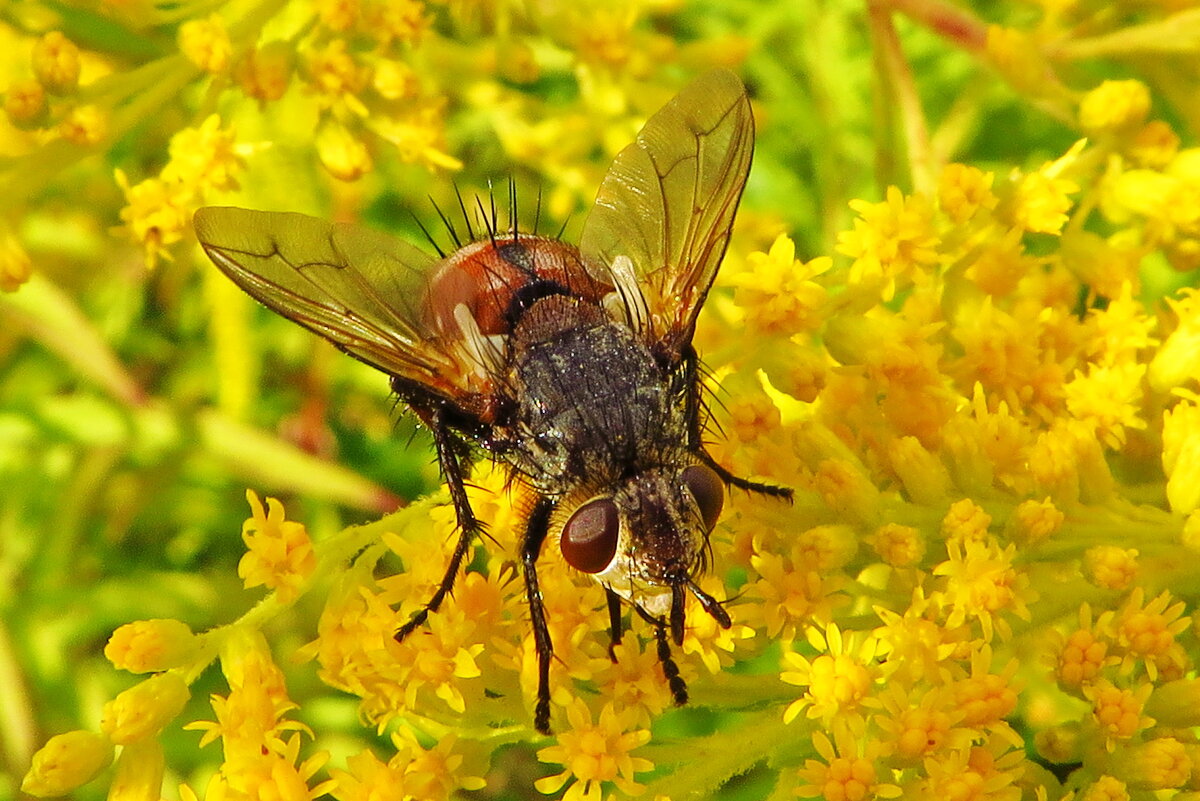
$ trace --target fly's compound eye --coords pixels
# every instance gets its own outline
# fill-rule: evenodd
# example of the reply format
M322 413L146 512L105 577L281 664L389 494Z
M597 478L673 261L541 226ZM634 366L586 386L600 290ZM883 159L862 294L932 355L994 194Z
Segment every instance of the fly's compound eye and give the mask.
M686 468L681 475L681 479L694 498L705 524L706 530L712 530L719 518L723 507L724 495L724 483L714 470L702 463Z
M611 563L617 547L619 528L619 517L616 504L609 498L591 500L579 508L569 519L563 529L560 545L563 555L571 566L583 572L591 574L599 573Z

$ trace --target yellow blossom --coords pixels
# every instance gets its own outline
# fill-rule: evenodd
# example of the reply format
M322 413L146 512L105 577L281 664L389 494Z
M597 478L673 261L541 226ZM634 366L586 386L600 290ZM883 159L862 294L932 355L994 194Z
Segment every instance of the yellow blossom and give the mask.
M602 792L601 785L610 782L625 794L637 794L642 786L633 779L634 774L652 769L653 765L649 760L631 756L631 752L651 739L649 730L628 727L626 716L619 714L611 704L606 704L595 722L586 705L576 698L567 708L568 728L558 735L558 744L538 750L538 761L564 765L562 773L537 780L534 786L542 793L555 793L574 778L563 799L569 801L594 798Z
M162 746L156 739L144 739L124 745L117 760L115 774L108 795L109 801L140 801L161 796L163 779L165 772L165 759Z
M1014 218L1016 223L1029 232L1053 234L1060 233L1068 218L1067 213L1072 205L1070 195L1079 191L1080 186L1068 178L1055 176L1051 170L1045 168L1020 177L1016 188Z
M28 772L22 781L21 788L24 792L41 797L62 796L93 779L97 774L111 763L113 756L113 746L110 740L102 735L85 731L74 731L52 737L34 756Z
M220 116L210 115L199 127L182 129L172 137L169 147L170 161L159 175L163 182L176 182L191 189L198 195L213 191L229 191L237 188L237 175L243 168L243 160L236 145L236 136L232 128L222 128Z
M1152 690L1151 684L1142 684L1136 691L1118 687L1105 679L1101 679L1096 682L1083 687L1083 693L1092 705L1093 721L1107 740L1111 751L1113 740L1128 740L1140 731L1152 724L1152 720L1142 714L1143 707Z
M1135 80L1107 80L1083 96L1079 109L1080 126L1089 134L1115 133L1140 126L1144 121L1150 109L1151 100L1149 91L1145 84Z
M805 694L788 706L784 713L784 721L790 723L804 710L809 718L822 720L826 725L834 721L854 721L862 716L864 704L870 704L869 694L877 677L877 669L873 663L879 643L873 636L852 636L844 641L840 628L831 623L823 632L809 628L808 641L822 653L810 660L798 653L789 651L784 654L785 664L795 669L783 671L780 678L785 682L807 688Z
M156 736L162 728L179 714L190 695L186 683L176 673L168 672L154 675L120 694L106 705L101 721L101 730L116 744L125 745Z
M936 265L938 258L936 248L938 238L932 224L932 211L927 200L919 195L905 197L897 187L889 187L884 203L873 204L862 201L852 201L851 206L859 215L853 231L839 235L838 251L854 260L848 277L851 284L880 282L882 299L889 300L899 284L907 282Z
M839 726L833 728L833 741L823 732L815 732L812 743L821 760L809 759L798 772L800 783L794 793L801 798L822 798L828 801L866 801L870 799L896 798L902 795L902 787L883 781L878 768L879 749L877 742L870 742L864 747L857 741L849 727Z
M1026 542L1035 543L1053 535L1062 525L1066 515L1047 497L1043 501L1027 500L1019 504L1011 521L1011 530L1013 535Z
M247 588L262 585L278 592L285 603L293 600L316 566L316 559L311 541L303 524L285 520L282 504L275 498L267 498L267 506L269 511L265 511L256 493L248 489L246 496L253 514L243 525L242 536L248 550L239 563L238 573Z
M747 312L747 323L768 335L786 333L790 334L817 328L823 320L827 290L813 279L829 269L832 261L827 258L818 258L806 263L795 259L795 246L791 239L781 234L773 243L768 253L753 253L748 257L745 270L730 279L736 289L735 300Z
M883 560L894 567L910 567L919 564L925 552L925 541L918 529L893 523L888 523L876 530L872 537L871 544Z
M1119 752L1114 759L1114 773L1126 781L1130 787L1141 790L1157 791L1162 790L1179 790L1187 787L1195 769L1194 759L1188 754L1188 746L1182 741L1174 737L1160 737L1141 743L1135 744Z
M994 180L994 174L966 165L953 163L946 166L939 177L938 190L938 206L956 223L964 223L981 211L989 211L997 205L998 200L991 188Z
M1083 574L1092 584L1106 589L1121 590L1128 588L1136 577L1138 568L1138 551L1134 549L1126 549L1110 545L1093 546L1084 553L1083 562Z
M114 631L105 648L105 657L116 667L135 673L158 672L178 667L195 653L199 644L191 629L181 621L170 619L155 619L135 622L123 625Z
M294 49L285 41L272 41L248 52L234 65L234 77L238 84L246 95L261 101L272 101L279 100L288 88L294 68Z
M158 258L166 253L166 247L182 239L185 232L190 230L191 214L191 195L176 184L151 178L131 186L124 173L118 170L116 174L117 182L125 194L127 205L120 211L120 216L134 240L141 245L147 266L152 268L157 264Z
M213 74L224 73L228 68L232 57L233 49L226 26L220 15L214 13L205 19L189 20L180 26L178 36L180 49L187 58L200 69Z
M1200 507L1200 407L1192 402L1181 402L1164 413L1162 430L1163 446L1162 463L1167 476L1166 493L1171 508L1175 513L1188 514Z
M4 95L4 111L13 126L25 130L42 126L47 118L47 108L46 93L44 87L36 79L10 84Z
M322 164L331 175L343 181L354 181L370 171L373 165L373 161L364 141L338 122L327 122L318 129L316 137L317 152Z
M94 105L83 105L72 109L58 124L58 133L65 140L79 146L92 146L101 143L108 135L109 122L107 113L99 107Z
M32 54L32 66L35 77L48 93L63 95L73 93L78 85L81 67L79 48L59 31L50 31L41 37L34 46Z

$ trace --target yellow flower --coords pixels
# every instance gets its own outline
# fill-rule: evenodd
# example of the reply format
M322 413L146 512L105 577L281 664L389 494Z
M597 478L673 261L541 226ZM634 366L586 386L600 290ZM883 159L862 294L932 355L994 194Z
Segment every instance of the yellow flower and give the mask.
M880 643L875 637L857 632L845 640L836 624L829 624L822 632L814 627L808 630L808 642L821 653L812 661L795 651L784 653L784 663L795 670L782 671L781 678L784 682L808 688L803 696L790 704L784 712L785 724L794 721L801 711L806 711L807 718L820 719L826 726L836 721L858 724L867 708L875 702L870 697L878 676L878 668L873 662Z
M832 741L823 731L814 732L812 744L821 760L808 759L798 772L799 784L794 793L801 798L821 798L830 801L866 801L873 799L901 797L902 787L881 781L879 766L880 749L877 742L869 742L864 746L861 739L855 737L853 730L846 726L834 726L832 732L834 736Z
M648 760L630 755L633 751L650 740L650 731L629 727L628 716L617 712L611 703L605 705L595 723L589 710L582 700L574 699L567 708L568 728L557 736L558 744L538 750L538 761L563 765L565 769L561 773L537 780L533 785L544 794L554 794L573 779L573 783L562 797L563 801L601 798L602 785L611 783L628 796L637 794L643 787L633 779L634 774L651 770L655 766Z
M290 603L300 591L316 567L316 558L311 541L303 524L285 520L282 504L275 498L267 498L267 504L269 511L265 511L256 493L248 489L246 495L253 514L243 525L242 536L248 550L239 563L238 573L247 589L261 585L278 592L283 603Z
M232 57L233 49L226 26L220 15L214 13L205 19L189 20L180 26L178 36L180 49L187 58L200 69L213 74L227 72Z
M121 210L120 217L133 239L141 245L147 266L153 268L157 263L159 257L167 255L166 248L182 239L185 232L190 231L192 195L177 184L151 178L131 187L123 171L117 170L116 180L126 196L127 206Z
M102 735L85 731L74 731L52 737L34 756L30 767L21 784L21 788L24 792L41 797L61 796L90 781L102 770L111 763L113 756L113 746L110 740Z
M228 191L238 188L237 176L244 168L242 156L236 144L236 136L232 128L222 128L220 116L209 115L199 127L182 129L172 137L169 147L170 161L159 175L163 182L176 182L201 195L214 191Z
M14 127L24 130L40 127L46 120L48 107L46 99L46 92L42 84L34 79L10 84L4 93L4 110L10 122Z
M1142 82L1134 80L1107 80L1083 96L1079 109L1080 126L1089 134L1115 133L1136 128L1142 124L1150 110L1151 100L1149 90Z
M105 656L115 667L135 673L158 672L181 666L184 662L195 654L199 644L191 629L181 621L170 619L155 619L125 624L114 631L105 648Z
M897 187L889 187L885 201L877 204L856 200L849 205L859 214L853 231L840 233L837 250L853 259L848 280L850 284L881 284L880 294L883 300L890 300L900 282L907 283L923 272L932 269L938 263L938 237L934 229L930 204L922 195L905 197Z
M57 126L58 133L61 138L73 144L86 147L100 144L108 135L109 122L107 113L96 105L83 105L74 108L64 116Z
M190 695L186 684L181 677L172 672L156 674L120 694L105 706L100 725L102 731L116 744L125 745L154 737L181 712Z
M780 234L767 253L752 253L747 259L745 269L726 280L736 287L735 301L745 311L748 324L765 335L789 335L817 329L825 317L826 289L812 279L827 271L833 262L827 258L818 258L806 263L795 259L795 246L790 238Z
M61 95L70 94L76 90L79 80L81 68L79 48L59 31L50 31L41 37L34 46L32 54L32 64L35 77L48 93Z

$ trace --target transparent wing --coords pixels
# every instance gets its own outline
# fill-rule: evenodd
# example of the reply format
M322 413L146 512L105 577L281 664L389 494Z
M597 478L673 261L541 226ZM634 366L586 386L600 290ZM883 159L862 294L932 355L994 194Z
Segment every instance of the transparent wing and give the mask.
M727 246L732 224L752 160L754 128L750 104L741 81L732 72L715 70L694 81L649 119L635 141L618 154L604 180L584 226L580 249L595 270L611 271L618 279L631 266L645 304L633 317L647 317L651 340L677 354L690 341L696 319Z
M461 366L422 320L422 303L435 259L410 244L365 228L326 221L296 213L263 212L229 207L206 207L195 212L194 225L199 241L212 261L242 289L269 308L331 341L340 349L383 372L420 383L451 398Z

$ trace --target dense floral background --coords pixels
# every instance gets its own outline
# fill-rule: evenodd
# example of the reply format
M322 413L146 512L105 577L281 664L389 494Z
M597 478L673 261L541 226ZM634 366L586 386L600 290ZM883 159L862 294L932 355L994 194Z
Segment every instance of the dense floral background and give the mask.
M1182 2L815 2L287 0L157 3L152 0L29 1L0 9L0 800L22 795L125 799L627 798L1187 799L1200 797L1197 597L1200 593L1200 194L1200 10ZM520 217L574 238L610 159L689 78L720 65L746 80L758 121L758 150L731 247L696 338L718 390L712 452L735 472L795 487L793 505L731 492L704 588L729 602L731 630L695 613L677 657L693 703L673 709L650 630L638 622L610 662L603 591L548 552L541 577L556 645L552 738L532 731L534 661L504 476L485 461L474 474L473 503L491 528L449 605L401 645L389 636L438 581L454 529L427 435L389 401L385 379L245 298L200 253L189 221L202 204L299 211L362 223L419 243L443 210L516 187Z

